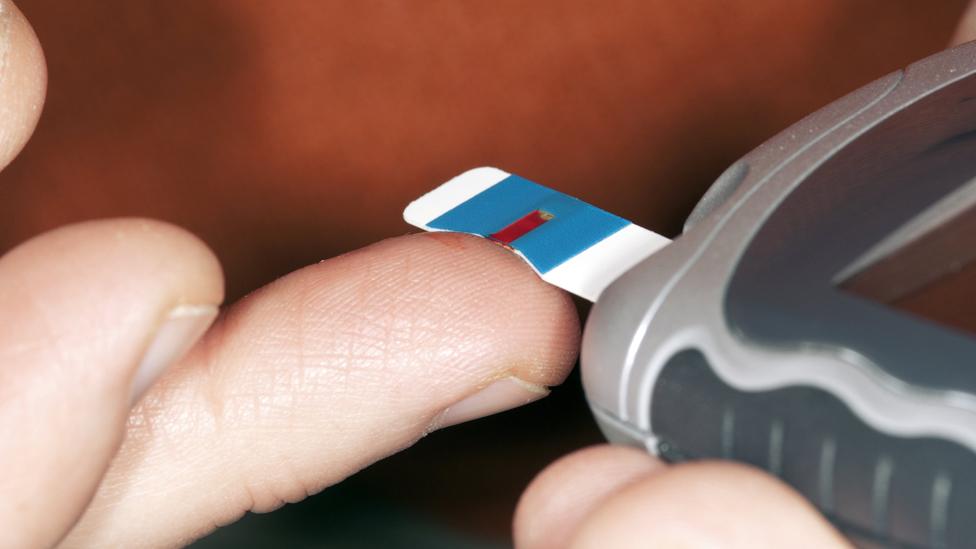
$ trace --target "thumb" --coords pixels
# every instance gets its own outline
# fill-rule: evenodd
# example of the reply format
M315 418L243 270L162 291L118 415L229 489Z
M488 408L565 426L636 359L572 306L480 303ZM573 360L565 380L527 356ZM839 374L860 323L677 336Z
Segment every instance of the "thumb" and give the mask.
M32 133L40 115L46 89L47 74L42 50L32 29L24 17L9 0L0 0L0 171L20 152Z
M515 523L516 546L525 549L568 547L587 549L662 547L702 548L776 548L847 549L851 547L808 502L782 482L755 469L734 463L701 461L665 466L644 452L629 448L598 446L574 453L552 464L531 483L519 505Z
M91 222L62 228L32 239L0 257L0 434L0 547L38 547L52 545L80 515L119 445L132 400L207 327L222 296L222 277L216 259L198 239L179 229L161 223L133 220Z
M976 1L970 3L961 20L952 41L953 45L959 44L973 40L976 40Z

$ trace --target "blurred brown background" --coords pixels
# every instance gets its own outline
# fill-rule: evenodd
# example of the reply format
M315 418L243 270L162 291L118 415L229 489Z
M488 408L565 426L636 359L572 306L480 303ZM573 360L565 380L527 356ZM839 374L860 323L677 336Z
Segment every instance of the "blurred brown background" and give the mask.
M428 188L469 167L493 164L570 192L666 234L675 234L697 198L724 166L796 119L864 83L946 46L965 1L783 0L483 1L115 0L107 1L19 0L44 44L51 73L48 101L38 131L22 155L0 177L0 252L39 232L71 221L110 216L151 216L189 227L210 244L224 261L231 299L298 267L407 230L399 215L404 204ZM207 541L212 545L262 539L253 531L355 546L322 533L342 530L336 509L393 509L372 523L394 525L400 509L466 539L506 541L511 512L520 489L548 460L599 437L589 419L575 377L551 399L523 410L433 435L405 453L376 466L326 494L267 517L250 518Z

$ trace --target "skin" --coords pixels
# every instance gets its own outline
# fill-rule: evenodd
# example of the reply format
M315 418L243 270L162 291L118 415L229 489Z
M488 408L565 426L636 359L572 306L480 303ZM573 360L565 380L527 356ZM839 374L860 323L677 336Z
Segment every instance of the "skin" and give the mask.
M688 181L677 137L702 88L750 97L772 115L744 131L746 141L785 124L783 118L815 107L820 95L771 93L759 79L769 67L743 67L744 74L709 65L662 91L653 111L633 111L678 55L692 55L680 17L698 16L707 29L744 28L782 45L768 60L789 71L819 31L816 22L832 13L821 3L774 14L786 23L771 27L758 10L727 14L745 27L702 16L691 2L688 13L663 10L649 73L592 73L591 88L567 84L567 74L604 65L572 65L573 56L597 49L604 58L646 50L644 27L621 25L605 12L577 28L569 45L540 33L518 33L501 11L433 9L420 24L446 30L477 20L515 30L524 54L503 64L483 47L463 50L463 33L444 38L459 43L441 58L419 55L458 77L449 93L422 109L414 101L433 95L421 63L404 67L400 87L372 100L348 83L365 80L382 89L386 70L351 76L341 51L385 43L411 14L377 12L364 43L336 41L337 52L319 52L335 72L307 75L316 82L334 85L338 108L326 112L332 134L307 123L308 106L322 100L316 89L277 91L301 63L285 55L291 14L264 13L259 33L239 41L217 41L201 55L231 58L237 49L268 39L260 87L244 85L226 101L197 102L202 89L222 98L220 85L248 84L252 71L165 65L194 43L167 43L167 49L142 52L160 62L149 68L112 56L114 45L89 44L122 69L83 75L111 97L69 103L52 78L51 107L62 121L74 104L79 124L96 128L89 140L71 140L71 126L41 127L38 146L8 168L1 186L8 215L0 216L7 251L0 263L0 449L0 546L181 546L250 511L267 511L321 490L459 418L449 411L498 380L517 378L531 401L562 381L575 361L580 325L570 298L538 280L520 260L488 242L456 235L414 235L390 239L286 274L229 305L189 352L162 372L145 394L132 395L132 379L166 313L177 305L216 306L309 259L291 248L313 235L327 234L311 248L340 250L400 230L384 224L407 198L475 161L468 150L539 179L565 181L570 192L586 189L616 154L615 186L591 191L615 210L670 227L698 189L656 183L640 191L642 152L652 149L663 176ZM514 537L520 547L843 547L847 544L803 499L775 479L739 465L708 462L670 467L634 450L602 446L579 451L552 464L528 487L515 514ZM33 133L45 94L47 73L39 42L27 21L8 0L1 0L0 167L11 162ZM187 3L176 20L149 14L147 28L174 26L191 39L203 27L255 20L257 4ZM464 87L473 74L459 58L526 78L549 66L528 90L493 108L483 86ZM215 216L206 206L228 196L227 182L259 165L283 181L274 196L244 187L226 204L227 216ZM333 180L366 181L329 195L318 179L305 187L287 168L325 149ZM218 251L174 224L144 219L77 220L124 211L137 202L153 213L197 229ZM206 146L224 119L242 120L210 149L219 170L190 153ZM500 143L483 130L507 112L518 129ZM600 116L563 123L567 113L596 99L607 109ZM391 196L371 219L363 219L355 205L383 191ZM309 198L339 203L333 219L313 221ZM183 106L165 115L135 108L144 97ZM491 396L477 411L481 416L512 407L514 401ZM389 122L387 134L371 132L352 111ZM45 18L57 45L69 44L72 31ZM451 162L424 166L434 139ZM80 94L82 78L63 65L52 65ZM425 33L412 33L407 50L426 54ZM286 250L265 268L252 261L277 246ZM368 14L328 12L344 38L341 23ZM275 118L253 109L242 119L233 116L267 100ZM727 55L749 57L749 45L729 43ZM240 10L225 20L201 6ZM138 9L117 7L122 17L139 24ZM369 54L401 66L394 50ZM142 141L122 139L138 121ZM956 38L975 35L969 17ZM643 128L654 121L661 131L650 137ZM105 171L89 163L94 157L113 167ZM214 88L184 89L198 79ZM248 223L220 229L230 219ZM96 193L84 182L103 182Z

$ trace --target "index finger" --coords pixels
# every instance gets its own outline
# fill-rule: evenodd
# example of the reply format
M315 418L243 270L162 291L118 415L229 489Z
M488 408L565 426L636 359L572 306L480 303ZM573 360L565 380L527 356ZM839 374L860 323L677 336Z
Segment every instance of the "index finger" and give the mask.
M579 330L575 308L566 294L542 282L522 260L493 243L466 235L439 233L396 238L299 270L248 296L230 308L185 360L167 371L131 414L125 440L87 512L64 542L63 547L152 547L184 544L250 511L261 512L304 498L417 441L433 430L508 409L545 397L549 387L560 384L575 362Z

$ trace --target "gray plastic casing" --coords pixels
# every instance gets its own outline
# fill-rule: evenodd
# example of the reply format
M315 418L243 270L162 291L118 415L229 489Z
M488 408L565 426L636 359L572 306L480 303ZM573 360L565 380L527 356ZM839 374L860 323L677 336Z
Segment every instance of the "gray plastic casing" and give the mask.
M976 547L976 522L965 518L976 512L976 339L837 289L838 276L925 209L954 194L976 195L976 42L950 49L871 83L798 122L739 160L716 181L689 218L682 236L623 275L602 293L586 322L581 359L584 389L598 422L610 441L641 446L668 459L726 458L751 463L783 478L803 493L862 546Z

